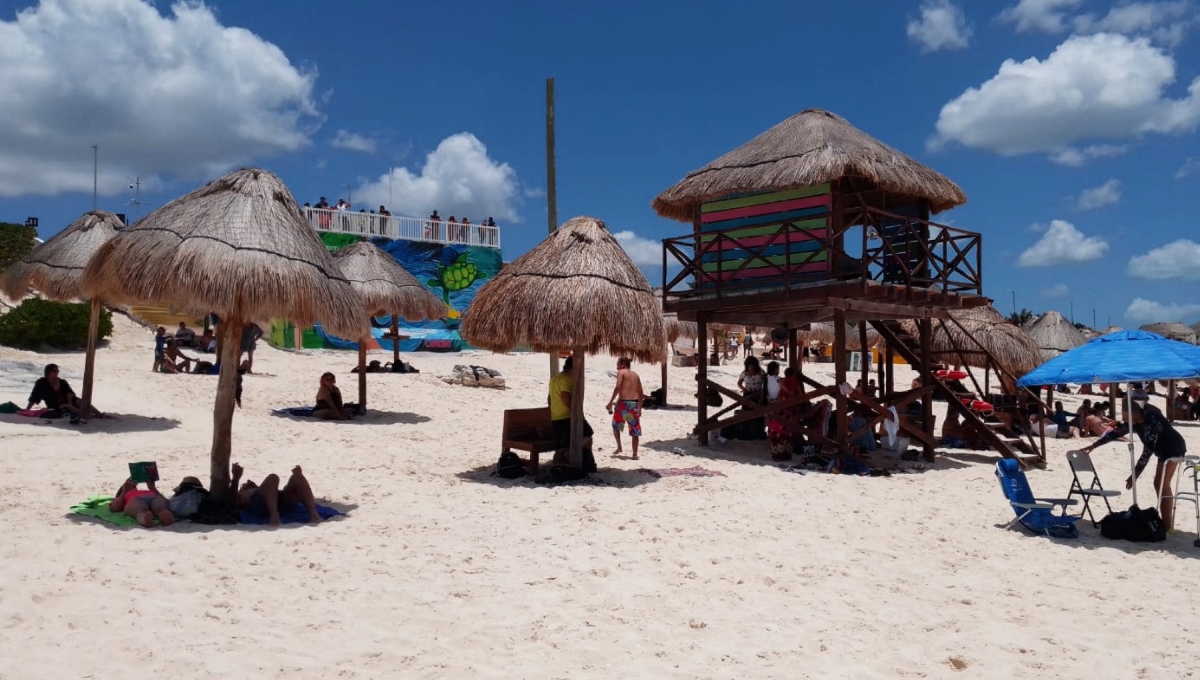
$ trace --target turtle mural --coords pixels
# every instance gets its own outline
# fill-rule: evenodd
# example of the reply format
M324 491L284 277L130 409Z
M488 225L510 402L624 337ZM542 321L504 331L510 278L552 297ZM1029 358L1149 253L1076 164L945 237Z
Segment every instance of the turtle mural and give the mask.
M484 282L495 276L502 266L501 250L494 248L376 238L371 240L444 301L448 309L448 319L415 322L399 321L400 334L409 338L398 342L400 351L459 351L466 346L457 330L463 314ZM354 349L358 343L325 333L319 325L308 329L296 329L282 322L277 322L270 338L273 344L283 347L295 347L297 339L304 348L327 348ZM391 317L379 317L371 320L374 348L392 350L394 341L383 337L390 327ZM347 245L344 234L321 233L322 240L331 251Z

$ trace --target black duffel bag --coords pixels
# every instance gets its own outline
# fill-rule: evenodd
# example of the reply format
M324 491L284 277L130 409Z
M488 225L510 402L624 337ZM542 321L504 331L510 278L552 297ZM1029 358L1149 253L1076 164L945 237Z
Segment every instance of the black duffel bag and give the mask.
M1166 540L1166 527L1157 509L1153 508L1141 509L1136 504L1125 511L1111 513L1102 519L1100 523L1101 535L1107 538L1117 540L1126 540L1134 542L1161 542Z

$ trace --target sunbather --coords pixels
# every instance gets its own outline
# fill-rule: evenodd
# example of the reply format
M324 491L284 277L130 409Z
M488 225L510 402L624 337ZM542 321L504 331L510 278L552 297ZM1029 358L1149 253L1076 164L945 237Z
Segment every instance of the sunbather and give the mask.
M238 508L252 514L268 517L268 526L277 527L281 524L280 509L289 510L299 503L303 505L309 514L309 521L313 523L321 522L321 518L317 511L312 490L300 467L295 466L286 484L280 489L280 477L275 474L270 474L259 484L249 481L242 485L238 493ZM241 478L244 469L236 462L232 467L234 483Z
M163 356L160 365L161 372L174 374L191 372L193 363L198 361L198 359L186 356L179 350L179 342L174 338L168 337L165 344Z
M157 491L154 481L146 482L148 488L144 490L138 488L138 484L128 478L117 491L109 506L111 512L122 512L126 515L135 518L138 523L144 527L151 528L156 517L162 526L170 526L174 521L174 517L170 511L168 500Z
M354 413L351 409L345 407L340 390L336 385L336 376L330 372L325 372L320 379L320 386L315 398L314 417L325 420L347 420L353 417Z

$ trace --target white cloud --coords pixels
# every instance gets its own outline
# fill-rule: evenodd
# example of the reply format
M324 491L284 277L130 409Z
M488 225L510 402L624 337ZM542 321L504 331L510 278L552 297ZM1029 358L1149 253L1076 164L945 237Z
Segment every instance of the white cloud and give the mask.
M1102 239L1094 237L1087 237L1070 223L1062 220L1053 220L1039 241L1019 255L1017 265L1024 267L1034 267L1086 262L1100 258L1108 250L1108 244Z
M910 20L907 25L907 38L920 45L922 54L944 49L949 50L963 49L968 47L972 33L963 11L949 0L925 0L920 7L920 18Z
M1152 250L1143 255L1138 255L1131 258L1128 265L1128 274L1134 277L1155 280L1177 279L1192 280L1200 279L1200 244L1186 239L1181 239Z
M339 129L330 143L332 147L350 151L354 151L369 154L374 154L376 150L377 142L373 139L364 135L350 132L344 129Z
M1070 296L1070 290L1068 286L1060 283L1050 287L1041 291L1041 296L1049 298L1064 298Z
M1059 33L1066 30L1066 12L1079 6L1083 0L1019 0L1018 4L1003 11L999 17L1001 21L1014 24L1016 32L1028 32L1037 31L1047 33Z
M662 261L663 247L661 242L639 237L633 231L626 230L612 233L615 238L633 262L640 267L662 268Z
M1080 194L1077 204L1077 209L1083 211L1096 209L1117 203L1121 197L1121 182L1115 179L1111 179L1100 186L1085 190Z
M542 198L546 196L546 190L536 187L525 187L522 191L523 197L531 199Z
M1126 318L1135 324L1142 325L1163 322L1187 322L1200 315L1200 304L1191 303L1179 304L1164 304L1138 297L1128 307L1125 314Z
M489 157L486 146L470 132L462 132L446 138L427 156L419 174L402 167L394 168L374 182L368 182L353 191L357 206L387 205L389 211L396 215L424 217L436 208L445 219L452 215L461 220L464 215L476 223L489 216L512 222L520 221L517 206L519 184L516 171L506 163L497 162Z
M1044 61L1033 57L1024 61L1006 60L995 75L980 86L971 88L942 107L930 145L933 149L950 142L1007 155L1047 152L1058 154L1069 145L1082 140L1136 137L1146 133L1180 133L1192 130L1200 123L1200 77L1193 80L1185 99L1167 99L1164 92L1176 79L1175 59L1145 39L1104 33L1090 36L1072 36L1056 48Z
M1050 160L1054 163L1071 167L1080 167L1091 160L1103 158L1117 157L1127 152L1128 147L1123 145L1096 144L1083 147L1074 147L1068 146L1054 151L1050 156Z
M1076 17L1073 21L1075 32L1082 34L1108 32L1130 35L1143 35L1169 47L1177 46L1183 39L1189 25L1196 21L1191 0L1168 0L1155 2L1132 2L1113 6L1107 14L1099 18L1093 14L1086 14Z
M1194 157L1188 157L1177 171L1175 174L1175 179L1180 180L1185 179L1200 170L1200 158Z
M142 0L42 0L37 7L21 10L12 21L0 21L0 92L0 196L92 190L92 144L99 144L100 192L112 194L126 191L128 177L166 175L191 178L209 176L266 155L303 148L320 116L312 99L316 72L295 67L278 47L244 29L222 26L210 8L193 2L176 2L167 17Z

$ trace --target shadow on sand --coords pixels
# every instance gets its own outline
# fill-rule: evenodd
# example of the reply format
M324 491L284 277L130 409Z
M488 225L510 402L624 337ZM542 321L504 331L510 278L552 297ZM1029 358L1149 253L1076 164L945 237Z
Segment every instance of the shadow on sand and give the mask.
M368 410L365 415L357 416L351 420L339 421L325 421L310 417L302 416L296 416L284 413L271 412L274 416L297 422L303 422L334 426L356 426L406 424L417 424L429 422L431 418L421 414L392 412Z
M554 482L550 474L550 463L541 464L537 478L526 476L514 479L506 479L495 474L495 464L482 466L456 473L456 477L465 481L482 484L488 484L504 488L518 487L539 488L561 486L593 486L623 488L631 488L658 481L658 479L642 471L600 467L597 473L589 473L585 479L568 482Z
M269 531L288 530L309 527L309 523L287 523L274 530L264 524L201 524L183 520L165 528L156 525L151 531L170 531L180 533L208 533L216 531ZM93 517L69 512L63 517L74 524L90 524L118 532L133 530L147 530L140 526L121 526ZM350 513L358 508L358 504L350 504L327 501L317 498L318 504L333 508L342 514L325 520L320 524L343 521L350 518Z
M692 464L686 462L688 457L730 461L745 464L779 468L799 464L799 457L795 457L790 461L771 460L767 440L729 440L724 444L713 442L707 447L700 445L695 439L683 438L678 439L650 441L642 440L640 448L644 451L672 454L676 448L684 450L684 454L671 457L682 467ZM938 452L936 462L928 463L922 460L904 464L905 473L923 473L965 468L976 462L994 463L998 456L984 460L988 457L970 453ZM901 462L894 457L884 456L878 451L869 458L871 467L879 467L890 470L896 470Z
M1086 518L1076 523L1080 534L1078 539L1056 539L1034 534L1018 525L1008 528L1006 523L993 525L998 529L1021 533L1029 540L1048 540L1070 548L1087 550L1116 549L1131 555L1162 553L1168 553L1184 559L1200 559L1200 547L1194 546L1194 541L1199 540L1196 535L1190 532L1178 530L1168 535L1164 542L1154 543L1137 543L1124 540L1113 540L1102 537L1099 528L1094 527Z
M86 424L72 425L67 417L54 419L32 418L20 416L4 417L1 422L42 427L48 426L57 429L68 430L85 434L128 433L139 432L159 432L177 428L181 422L171 418L146 416L135 414L110 414L110 417L101 419L90 419Z

